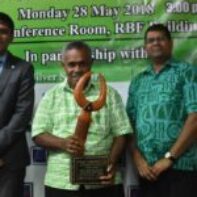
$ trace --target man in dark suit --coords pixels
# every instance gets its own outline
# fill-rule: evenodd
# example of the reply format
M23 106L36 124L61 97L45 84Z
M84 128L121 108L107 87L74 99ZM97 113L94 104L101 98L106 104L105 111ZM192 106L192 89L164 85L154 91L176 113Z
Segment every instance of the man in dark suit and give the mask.
M25 132L28 126L31 119L33 109L34 97L34 84L33 69L32 65L19 58L12 55L7 49L9 45L13 40L14 24L11 18L7 15L1 12L0 13L0 197L23 197L23 181L25 174L25 167L29 162L29 158L26 140L25 136Z

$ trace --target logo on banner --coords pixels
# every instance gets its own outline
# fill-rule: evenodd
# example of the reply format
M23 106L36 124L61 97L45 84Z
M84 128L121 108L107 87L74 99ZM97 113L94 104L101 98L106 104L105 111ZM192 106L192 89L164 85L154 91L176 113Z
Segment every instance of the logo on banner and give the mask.
M33 183L29 182L31 183L24 183L24 197L33 197Z
M47 151L43 148L38 146L35 146L31 147L31 158L32 164L37 165L45 165L47 160Z

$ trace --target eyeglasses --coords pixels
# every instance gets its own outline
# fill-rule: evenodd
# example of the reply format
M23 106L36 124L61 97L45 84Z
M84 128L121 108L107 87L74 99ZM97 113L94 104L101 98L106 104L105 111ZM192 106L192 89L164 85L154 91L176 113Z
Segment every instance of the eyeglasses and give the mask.
M158 37L148 38L147 38L145 42L147 43L145 44L152 44L156 41L157 42L163 42L167 40L167 37L163 36Z
M10 29L0 28L0 35L6 35L10 33Z

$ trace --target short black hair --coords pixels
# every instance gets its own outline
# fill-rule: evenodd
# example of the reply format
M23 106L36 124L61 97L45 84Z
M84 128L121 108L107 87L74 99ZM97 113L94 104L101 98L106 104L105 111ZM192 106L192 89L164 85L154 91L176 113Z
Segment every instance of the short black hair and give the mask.
M84 49L87 53L90 59L92 59L91 54L92 54L91 49L85 42L81 41L74 41L72 42L71 42L67 45L66 46L64 49L64 52L68 51L72 49L80 49L78 50Z
M170 32L167 27L168 26L166 26L163 24L154 24L150 26L149 26L145 32L144 38L145 42L147 38L147 34L152 31L156 31L163 32L168 39L171 40L172 39L171 36Z
M14 23L11 17L8 15L2 12L0 12L0 23L4 24L10 29L12 36L14 33Z

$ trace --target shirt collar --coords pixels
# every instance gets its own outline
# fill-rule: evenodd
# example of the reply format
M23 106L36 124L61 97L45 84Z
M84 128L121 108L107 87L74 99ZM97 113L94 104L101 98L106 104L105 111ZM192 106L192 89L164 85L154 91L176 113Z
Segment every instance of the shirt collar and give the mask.
M178 66L178 62L173 58L171 58L167 60L164 64L164 68L162 69L165 69L167 67L174 67ZM147 69L146 68L144 72L147 73L154 73L153 68L153 64L151 63L149 63Z
M0 62L2 62L3 66L5 64L7 56L7 53L3 54L5 55L0 56Z

